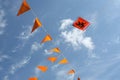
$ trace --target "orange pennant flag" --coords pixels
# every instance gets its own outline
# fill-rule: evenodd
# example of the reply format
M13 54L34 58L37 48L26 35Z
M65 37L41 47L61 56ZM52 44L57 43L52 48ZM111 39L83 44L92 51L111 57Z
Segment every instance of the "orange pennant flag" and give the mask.
M73 69L69 71L68 74L74 74L75 73L75 69L74 71Z
M58 48L54 48L49 51L52 52L60 53L60 49Z
M38 78L36 77L32 77L27 80L38 80Z
M43 39L41 42L41 43L45 43L45 42L53 40L52 39L51 37L48 33Z
M67 64L68 62L69 61L65 58L63 59L58 63L61 64Z
M47 59L53 63L57 60L57 57L47 57L49 58Z
M42 25L42 24L37 17L34 22L34 23L31 33L39 27L43 26Z
M79 80L80 80L79 76L78 79Z
M38 66L37 68L43 72L46 72L48 68L47 66Z
M17 14L17 16L18 16L30 10L31 9L29 5L26 0L23 0L23 1L19 10Z

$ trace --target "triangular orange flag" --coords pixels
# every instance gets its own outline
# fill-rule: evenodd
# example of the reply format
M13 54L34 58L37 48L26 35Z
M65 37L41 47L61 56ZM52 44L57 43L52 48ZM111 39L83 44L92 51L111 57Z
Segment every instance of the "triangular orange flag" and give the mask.
M41 42L41 43L45 43L45 42L53 40L52 39L51 37L48 33L43 39Z
M42 25L42 24L38 18L36 18L34 22L34 23L31 33L39 27L43 26Z
M63 59L58 63L61 64L67 64L68 62L69 61L65 58Z
M38 80L38 78L36 77L32 77L27 80Z
M47 59L53 63L57 60L57 57L47 57L49 58Z
M49 51L52 52L60 53L60 49L58 48L54 48Z
M43 72L46 72L48 68L47 66L38 66L37 68Z
M25 12L29 11L31 9L29 5L26 0L23 0L23 1L19 10L17 14L17 16L18 16L24 13Z
M74 74L75 73L75 69L74 71L73 69L69 71L68 74Z
M79 80L80 80L79 76L78 79Z

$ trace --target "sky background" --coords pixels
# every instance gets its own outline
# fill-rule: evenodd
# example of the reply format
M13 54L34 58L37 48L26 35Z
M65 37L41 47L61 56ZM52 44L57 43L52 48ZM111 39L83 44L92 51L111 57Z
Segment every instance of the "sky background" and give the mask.
M39 78L39 80L77 80L78 76L83 80L120 80L120 30L119 24L120 22L120 0L27 0L32 9L24 14L19 16L20 17L16 16L22 2L22 0L0 0L0 80L28 80L29 77L33 77L35 76ZM49 62L47 59L47 57L55 55L55 56L59 56L58 54L48 52L48 50L55 47L59 47L61 51L68 60L70 64L62 65L58 65L58 62L63 58L61 55L59 58L54 64ZM33 25L34 19L38 17L47 31L52 37L53 41L40 45L41 41L46 34L42 28L37 29L36 31L31 34L31 30ZM78 17L82 17L90 22L90 26L84 31L82 31L72 26L72 24ZM48 71L45 73L43 73L36 68L39 65L43 65L48 66ZM71 69L75 69L76 73L75 75L68 75L67 72ZM33 14L34 11L34 16Z

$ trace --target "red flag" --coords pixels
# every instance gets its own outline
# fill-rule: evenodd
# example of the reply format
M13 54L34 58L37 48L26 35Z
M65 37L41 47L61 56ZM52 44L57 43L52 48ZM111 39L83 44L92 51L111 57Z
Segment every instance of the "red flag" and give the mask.
M73 26L81 30L85 30L90 24L88 21L80 17L78 17L78 18L73 24Z

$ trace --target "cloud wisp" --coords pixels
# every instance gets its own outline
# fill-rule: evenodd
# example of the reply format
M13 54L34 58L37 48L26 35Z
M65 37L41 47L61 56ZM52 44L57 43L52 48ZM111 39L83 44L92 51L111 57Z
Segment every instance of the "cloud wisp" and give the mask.
M3 35L4 34L4 30L7 24L6 21L6 19L4 19L5 15L5 14L4 10L0 9L0 35Z
M40 43L34 42L31 47L31 53L35 53L33 52L37 51L42 48L42 45L38 44Z
M18 62L15 64L11 65L11 67L7 74L7 76L6 74L3 78L3 80L9 80L10 75L14 75L17 70L23 67L27 64L28 64L31 58L31 56L27 56L29 57L26 57L19 62Z
M116 78L114 79L118 80L118 77L115 76L119 73L116 71L119 71L120 67L119 68L120 64L119 66L120 59L120 55L113 55L115 56L112 55L110 56L105 58L99 59L92 61L92 63L88 65L86 65L82 67L81 68L80 70L81 74L87 74L82 76L84 77L81 79L90 80L102 80L100 79L104 80L108 79L106 80L112 80L112 78Z
M26 57L21 61L19 62L14 65L11 66L11 68L10 73L13 74L17 71L16 70L22 67L27 64L28 64L28 63L31 58L32 57Z
M24 31L23 31L19 34L18 38L22 40L28 40L32 37L34 36L37 31L35 31L35 32L31 34L31 25L27 26L23 26L24 29L25 27Z
M2 62L7 59L9 59L9 56L8 55L2 54L0 52L0 62Z
M70 75L67 74L68 70L69 69L63 69L58 71L57 70L56 76L56 80L62 80L60 79L65 80L74 80L74 76L76 76L74 74Z

